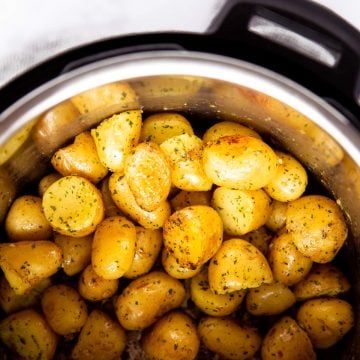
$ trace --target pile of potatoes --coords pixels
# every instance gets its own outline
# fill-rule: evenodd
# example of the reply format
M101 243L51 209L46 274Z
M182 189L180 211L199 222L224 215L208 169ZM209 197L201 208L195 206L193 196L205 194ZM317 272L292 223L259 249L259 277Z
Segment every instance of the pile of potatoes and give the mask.
M178 113L156 113L144 119L139 109L114 114L89 131L80 133L73 142L59 149L51 158L53 171L40 181L37 194L25 194L14 200L4 223L6 235L0 245L0 266L3 272L0 282L0 305L4 314L0 324L0 339L5 345L24 359L53 359L60 344L73 344L67 356L72 359L118 359L126 351L129 335L139 331L142 356L149 359L196 359L202 346L225 359L316 359L316 349L326 349L337 343L353 327L354 317L352 305L341 296L350 290L350 282L333 261L347 237L347 227L341 210L335 201L323 195L304 194L308 183L307 171L292 155L273 149L253 130L232 122L218 122L203 133L195 135L191 123ZM268 318L267 327L257 327L260 318Z

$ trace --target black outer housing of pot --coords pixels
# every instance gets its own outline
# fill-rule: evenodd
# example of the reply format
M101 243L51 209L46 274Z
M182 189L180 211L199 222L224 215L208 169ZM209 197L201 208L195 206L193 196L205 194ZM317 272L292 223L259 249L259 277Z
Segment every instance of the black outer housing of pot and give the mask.
M228 0L207 31L201 34L173 32L141 34L111 38L71 49L34 67L0 88L0 113L6 109L20 98L46 82L74 69L99 60L123 54L157 50L189 50L223 55L239 59L265 67L291 79L309 89L317 95L328 101L348 118L356 128L360 131L360 107L358 102L360 98L360 33L345 21L327 9L307 0ZM248 31L249 20L256 14L277 22L319 42L327 45L341 54L340 59L336 66L328 67L318 62ZM360 344L356 344L356 334L352 334L341 347L351 340L351 354L341 354L344 359L360 359ZM341 349L335 348L328 352L320 353L320 358L329 359L340 359ZM354 260L348 271L350 275L357 272L356 264ZM359 314L359 305L356 299L355 304L357 318ZM356 282L354 286L360 286Z

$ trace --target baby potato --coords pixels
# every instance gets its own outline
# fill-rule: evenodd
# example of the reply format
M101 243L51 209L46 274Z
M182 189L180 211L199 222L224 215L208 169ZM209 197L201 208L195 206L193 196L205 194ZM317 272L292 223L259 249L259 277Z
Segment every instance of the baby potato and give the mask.
M185 133L171 138L163 142L160 146L162 150L167 156L171 165L172 184L179 189L187 191L206 191L211 189L212 183L205 173L202 162L203 150L203 143L201 139L194 135L190 135Z
M207 262L216 252L219 248L222 242L223 229L223 225L220 217L215 210L208 206L198 205L184 208L173 213L165 222L163 229L164 245L171 254L175 257L179 264L188 267L195 268Z
M137 203L134 196L131 191L125 177L118 173L114 173L110 176L109 183L109 187L112 198L119 209L125 214L140 225L145 228L154 230L163 227L166 220L170 215L171 210L170 205L167 201L162 202L159 207L152 211L147 211L141 208Z
M4 168L0 166L0 224L2 224L7 214L8 210L16 196L17 191L16 189L16 185L12 179L9 174Z
M260 348L262 339L257 329L239 324L232 318L228 317L219 318L215 317L207 316L202 318L198 327L198 331L201 340L206 347L217 354L226 359L241 360L253 359L254 356Z
M62 255L60 247L50 241L44 241L39 240L35 241L23 241L15 243L0 243L0 266L5 276L11 287L17 295L21 295L33 287L39 284L42 280L51 276L57 272L61 265Z
M306 188L308 181L307 173L304 167L292 156L279 151L276 151L279 161L275 175L263 189L275 200L285 202L296 200L303 194Z
M52 185L55 181L59 180L62 176L61 174L54 172L43 177L40 181L38 187L38 193L40 197L43 197L44 194L50 185Z
M315 262L320 263L326 263L332 261L335 256L345 242L348 232L346 223L343 214L341 210L334 200L321 195L307 195L289 203L286 215L286 228L292 235L294 243L300 252Z
M231 136L235 135L244 136L249 136L261 139L260 135L255 131L239 123L228 121L219 122L207 129L203 136L203 140L205 143L211 141L215 141L224 136Z
M54 332L60 335L67 336L79 332L86 322L88 314L86 303L74 289L66 285L61 284L57 285L51 286L44 291L41 301L42 309L47 321Z
M176 211L188 206L199 205L203 205L210 206L211 204L211 192L209 191L183 191L185 190L181 191L170 200L170 204L173 210Z
M123 276L125 272L130 269L134 256L135 252L136 232L134 224L125 218L120 216L105 218L97 227L93 238L91 259L93 270L101 277L108 280L117 279Z
M41 360L49 360L53 359L57 345L57 337L51 329L42 315L32 309L27 309L8 316L0 322L0 341L22 358L32 360L38 359Z
M176 258L164 247L162 253L162 264L165 271L172 277L178 279L187 279L191 278L200 272L202 265L193 268L193 267L186 266L180 265Z
M145 353L150 359L157 360L165 360L169 359L176 360L191 360L196 358L200 346L200 342L197 330L191 318L183 312L175 311L164 316L153 325L150 330L143 335L141 340L143 349Z
M247 191L225 188L227 187L218 187L214 191L212 199L212 207L219 213L224 225L224 231L230 235L240 236L249 232L257 229L265 224L270 212L270 199L264 191L260 189L258 190Z
M125 163L125 176L128 184L137 204L143 209L147 211L152 211L158 208L167 198L169 194L171 186L171 173L170 164L165 155L156 143L147 142L138 144L134 150L134 152L127 157Z
M78 360L95 360L93 359L110 360L119 359L126 346L126 334L123 328L115 321L102 311L95 309L90 313L84 326L81 331L77 341L71 353L71 359Z
M91 234L102 220L104 216L104 207L100 192L89 180L79 176L68 176L62 178L54 183L48 188L43 197L42 204L46 218L51 225L53 229L61 234L73 237L82 237Z
M100 186L100 190L102 197L104 205L105 214L105 218L113 216L124 216L123 212L117 207L113 199L112 198L111 193L109 187L109 177L107 177L101 182Z
M272 236L269 231L265 226L263 226L259 228L243 235L242 234L242 239L247 241L249 242L257 248L265 255L266 255L268 251L269 245L272 239Z
M63 270L67 275L72 276L82 271L91 261L92 239L91 235L75 238L68 236L55 233L54 238L54 242L61 248L63 256L62 261L62 266Z
M125 162L126 156L128 156L138 143L141 129L141 124L142 122L140 110L132 110L116 114L109 118L102 121L97 128L91 130L91 134L95 142L95 144L101 163L106 167L113 172L124 173Z
M299 324L308 334L314 347L320 349L325 349L330 347L337 343L354 325L354 315L352 307L349 303L341 299L329 298L318 298L309 300L302 304L298 310L296 317Z
M280 358L283 360L315 360L316 356L311 342L305 331L299 326L295 320L288 316L284 316L273 325L271 329L267 333L263 341L261 349L261 359L266 360L271 360Z
M244 298L246 293L246 290L235 291L231 293L222 295L214 293L210 288L208 281L208 270L205 266L200 273L196 275L191 279L190 286L191 299L200 310L209 315L216 316L225 316L229 315L238 309Z
M186 298L185 290L181 282L160 271L153 271L134 280L126 287L116 301L115 306L115 312L120 323L126 330L140 330L146 328L154 323L159 318L167 312L180 306Z
M331 264L314 264L309 274L303 280L296 284L293 290L297 300L300 301L322 296L336 296L339 294L346 292L350 289L350 282L339 268Z
M83 132L76 136L73 143L56 151L51 159L51 163L57 172L58 171L62 176L75 175L81 176L96 184L106 176L108 171L106 167L101 163L92 137L89 132Z
M239 190L257 190L267 185L276 173L278 163L278 159L274 151L263 141L254 137L237 135L224 136L219 139L212 141L206 143L203 152L203 165L207 176L216 185Z
M193 135L194 133L192 127L190 123L185 117L180 114L172 112L166 112L162 113L158 113L148 116L143 122L142 128L141 130L140 141L143 142L151 141L159 145L168 139L179 135L186 134Z
M312 265L312 261L297 250L293 240L292 234L288 233L282 233L273 239L269 247L268 258L272 271L275 280L289 286L294 285L304 279L311 269Z
M144 227L135 226L136 233L135 254L133 258L132 263L129 269L124 273L124 277L132 279L149 272L153 266L161 250L162 244L162 233L160 229L153 230L142 228Z
M287 203L282 202L274 200L271 204L270 208L270 212L266 222L265 224L267 228L269 228L271 231L276 232L280 230L285 227L286 223L286 219Z
M222 246L211 260L208 271L208 280L210 285L210 289L218 294L225 294L244 289L253 288L257 287L264 283L271 283L274 279L269 265L264 255L255 246L244 240L240 239L231 239L223 242Z
M78 290L81 296L85 299L91 301L99 301L107 299L114 295L118 289L119 283L119 279L104 279L96 274L91 265L88 265L81 274L79 279L78 286Z
M10 208L5 221L5 230L10 240L15 241L19 241L46 240L50 238L52 234L52 229L44 214L42 207L42 201L40 197L29 195L25 195L19 197L15 200Z
M280 314L292 306L296 301L294 293L285 285L281 283L275 282L270 284L264 284L258 287L259 288L250 289L246 297L246 308L249 313L256 316L262 316L275 315Z

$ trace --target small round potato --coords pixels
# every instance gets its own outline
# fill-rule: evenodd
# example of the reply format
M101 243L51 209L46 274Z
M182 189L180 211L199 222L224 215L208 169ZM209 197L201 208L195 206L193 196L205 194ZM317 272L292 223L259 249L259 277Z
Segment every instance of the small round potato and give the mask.
M54 230L64 235L75 237L81 237L91 234L102 220L104 216L104 207L100 192L89 180L79 176L68 176L62 178L51 185L44 194L42 203L46 219L50 223Z
M294 293L285 285L281 283L275 282L270 284L264 284L258 287L259 288L250 289L246 297L246 308L249 313L256 316L262 316L275 315L280 314L292 306L296 301Z
M120 323L126 330L141 330L151 325L159 318L167 312L180 306L183 302L186 296L184 287L180 281L173 278L163 272L157 271L153 271L134 280L126 287L116 301L115 306L115 312Z
M55 333L65 336L79 332L86 322L88 314L86 303L74 289L66 285L60 284L49 287L43 294L41 302L42 309L47 321Z
M270 208L270 212L266 222L265 224L267 228L269 228L271 231L276 232L280 230L285 227L286 223L286 219L287 203L281 202L274 200L271 204Z
M208 271L207 267L204 267L201 272L191 279L190 287L191 299L200 310L209 315L216 316L227 316L236 311L242 302L246 294L246 290L235 291L229 294L224 294L222 295L214 293L210 288L208 281Z
M294 243L300 252L315 262L320 263L326 263L332 261L346 240L347 234L347 226L343 214L341 210L334 200L320 195L308 195L300 198L289 203L286 215L286 228L292 234Z
M20 197L15 200L10 208L5 221L5 230L10 240L15 241L47 240L52 236L52 228L45 216L42 207L42 201L40 197L29 195L25 195Z
M201 340L207 348L226 359L239 360L244 360L253 359L254 356L260 348L262 339L257 329L251 327L239 325L233 318L225 317L221 318L208 316L201 319L198 327L198 331Z
M307 173L304 167L292 156L279 151L276 151L279 161L275 176L270 181L263 189L274 199L278 201L285 202L292 201L298 199L305 191L308 181Z
M55 181L59 180L62 176L61 174L54 172L43 177L40 181L38 187L38 193L40 197L43 197L44 194L50 185L52 185Z
M211 204L211 192L209 191L181 191L171 199L170 202L172 209L175 211L179 210L185 207L196 205L203 205L210 206Z
M264 283L271 283L274 279L269 265L264 255L255 246L244 240L238 239L231 239L223 242L222 246L211 260L208 271L208 281L212 290L219 294L225 294L244 289L253 288L257 287Z
M111 280L104 279L96 274L91 265L88 265L81 274L79 279L78 286L78 290L81 296L85 299L91 301L100 301L109 298L115 294L118 289L119 283L119 279L109 279Z
M316 356L311 342L305 331L291 317L285 316L276 322L267 333L263 341L261 349L261 359L266 360L282 359L283 360L315 360Z
M124 216L124 214L116 205L111 195L111 193L109 187L109 177L107 177L101 182L100 186L100 189L104 205L105 214L105 218L115 216Z
M241 238L249 242L257 248L265 255L266 255L268 251L269 245L273 237L269 230L264 226L261 227L244 235L243 234Z
M329 298L310 299L301 305L297 313L297 320L300 325L308 334L315 348L323 349L331 347L339 341L354 325L354 315L352 307L349 303L341 299Z
M270 212L270 199L266 193L261 189L257 190L247 191L231 189L224 187L219 187L213 192L212 204L214 209L219 213L224 225L224 231L230 235L240 236L256 229L264 225L265 224Z
M175 360L191 360L196 358L200 346L200 342L197 330L191 318L183 312L176 311L168 314L163 317L154 324L149 331L144 334L141 340L143 349L148 358L154 360L166 360L170 359Z
M194 268L207 262L216 252L219 248L222 242L223 230L223 226L221 218L215 210L208 206L197 205L184 208L173 213L167 220L164 225L163 231L164 241L164 245L168 250L182 266Z
M248 136L233 135L231 136L224 136L217 140L206 143L203 152L203 161L205 172L209 179L216 185L241 190L257 190L267 185L275 175L278 163L278 159L274 151L266 143L259 139Z
M293 241L293 236L289 233L283 233L273 239L269 247L268 258L273 274L275 280L289 286L293 285L304 279L311 269L313 262L307 257L298 251Z

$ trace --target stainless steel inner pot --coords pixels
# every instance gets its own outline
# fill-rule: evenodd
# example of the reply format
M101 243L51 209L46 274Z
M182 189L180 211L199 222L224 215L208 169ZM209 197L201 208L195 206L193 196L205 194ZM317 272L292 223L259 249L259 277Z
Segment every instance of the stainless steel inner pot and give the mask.
M334 108L311 92L286 78L252 64L230 58L203 53L180 51L152 51L125 55L107 59L76 69L49 82L19 100L0 115L0 161L0 194L5 194L0 201L0 222L16 192L20 191L26 183L36 181L42 174L52 153L80 132L93 126L114 112L141 107L145 112L166 111L181 111L196 119L193 127L205 128L208 121L229 120L240 122L257 130L300 159L336 200L346 214L350 232L349 238L345 245L344 254L353 286L355 313L359 315L360 279L357 269L360 253L360 134L345 117ZM73 119L65 125L53 123L51 127L44 127L41 121L42 115L49 109L77 94L94 87L118 81L127 81L138 95L137 101L117 100L109 106L103 107ZM360 334L359 321L343 345L343 359L355 359L360 357L360 344L355 340ZM3 154L10 149L6 146L30 120L34 125L27 139L23 138L16 147L10 147L11 153Z

